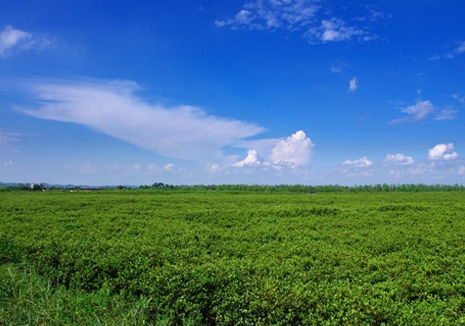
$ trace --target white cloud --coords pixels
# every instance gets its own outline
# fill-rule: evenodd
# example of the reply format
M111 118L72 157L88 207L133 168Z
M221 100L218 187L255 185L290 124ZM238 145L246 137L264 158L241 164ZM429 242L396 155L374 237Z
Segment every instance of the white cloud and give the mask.
M435 173L435 166L434 162L430 164L428 164L422 163L408 169L407 170L408 173L414 175L420 175L431 174Z
M212 174L217 173L219 170L219 165L217 164L215 164L209 167L209 172Z
M341 66L336 65L332 65L330 68L330 71L334 73L342 73L343 69Z
M247 155L244 159L233 164L232 165L232 166L242 168L240 167L249 166L255 166L260 165L260 160L259 162L257 150L252 149L247 151Z
M137 174L141 171L142 165L140 164L134 164L131 168L132 172L136 174Z
M358 85L358 81L356 77L353 77L349 82L349 87L348 91L351 92L355 92L353 91L357 90Z
M401 171L391 170L389 170L387 174L389 174L387 175L395 178L399 178L402 174Z
M388 154L386 157L383 161L387 163L392 163L398 165L410 165L414 163L414 161L412 157L402 154L398 153L399 154Z
M441 121L449 120L453 120L457 118L456 116L458 112L459 111L453 108L445 108L438 111L437 112L434 118L434 120Z
M363 22L367 22L374 23L382 19L386 18L386 15L382 12L378 11L374 9L370 9L367 15L358 17L356 17L353 19L359 21Z
M451 51L441 55L434 55L428 59L432 61L442 59L451 59L460 54L465 53L465 41L459 41L457 47Z
M462 164L459 168L457 173L460 175L465 175L465 166L463 165Z
M435 109L433 104L428 100L424 101L418 100L416 104L402 108L400 112L407 114L407 117L396 119L390 122L391 124L395 124L411 122L417 122L422 120L434 112Z
M244 166L248 165L252 162L256 165L261 164L260 166L265 170L272 168L278 170L285 168L295 169L301 166L307 165L310 161L314 145L310 138L308 138L304 131L300 130L286 138L275 138L246 141L241 142L235 146L249 149L247 159L231 164L233 166ZM258 157L266 158L260 162ZM244 163L249 162L249 164Z
M40 37L36 36L31 33L17 29L13 28L11 25L7 25L0 33L0 56L6 56L20 50L38 49L42 49L51 46L52 42L48 39L44 37Z
M451 152L454 150L454 146L452 142L448 144L439 144L430 149L429 150L428 155L428 159L433 160L453 160L457 158L458 156L457 152Z
M11 160L7 160L9 161L4 161L3 166L5 166L5 167L14 165L13 161Z
M460 53L464 53L465 51L465 41L462 41L458 46L455 50L454 48L454 53L458 54Z
M345 68L350 67L350 65L346 63L342 62L338 62L330 66L330 71L334 73L342 73Z
M11 50L20 45L25 41L32 39L32 34L21 30L15 29L10 25L7 25L0 33L0 55L5 55L7 51Z
M325 16L331 13L330 9L324 11L323 2L316 0L257 0L247 2L237 14L233 18L215 21L216 27L227 27L233 30L243 29L254 30L267 30L272 31L280 29L292 32L300 32L312 43L323 43L330 42L345 41L356 38L361 41L368 41L376 38L376 35L369 32L364 28L349 26L342 19L334 17L323 19L317 16L319 12ZM370 12L370 17L375 17L378 19L352 20L365 23L363 24L373 23L382 16L377 12Z
M313 42L316 40L325 43L329 42L346 41L355 38L361 41L368 41L372 40L376 38L376 36L371 34L366 31L362 29L349 26L341 19L334 17L328 20L322 20L320 27L309 29L307 35L310 41Z
M24 134L12 131L4 130L0 129L0 151L4 150L9 151L16 151L17 149L16 145L14 144L20 141L19 137L24 136Z
M309 163L314 145L310 138L308 138L304 131L300 130L287 138L282 140L277 143L275 147L271 151L271 153L268 159L272 164L277 165L283 165L288 166L294 168L300 166L305 165Z
M285 138L263 138L265 139L249 140L242 141L238 143L233 147L252 149L257 150L258 154L259 152L262 157L267 157L270 155L271 151L276 145L279 141L283 140Z
M232 19L218 20L215 23L217 27L229 27L232 29L237 29L244 28L254 30L271 30L279 28L290 30L299 29L309 24L313 21L315 15L319 8L316 1L312 0L259 0L246 3L243 7Z
M169 171L173 171L174 167L174 164L169 163L167 164L163 167L164 170Z
M344 165L346 165L358 168L363 168L372 166L374 163L365 156L362 156L364 157L354 160L347 160L342 163Z
M261 133L264 129L254 124L210 115L197 107L189 106L181 106L169 108L159 104L150 104L134 94L138 87L136 83L125 81L100 81L90 80L78 81L56 80L34 80L26 82L19 82L17 86L24 89L30 93L37 104L35 109L27 108L17 108L22 112L38 118L80 124L148 150L153 151L165 156L177 158L202 160L209 156L218 154L223 147L238 144L246 138Z
M456 100L460 102L461 104L465 104L465 96L461 94L453 94L452 97Z

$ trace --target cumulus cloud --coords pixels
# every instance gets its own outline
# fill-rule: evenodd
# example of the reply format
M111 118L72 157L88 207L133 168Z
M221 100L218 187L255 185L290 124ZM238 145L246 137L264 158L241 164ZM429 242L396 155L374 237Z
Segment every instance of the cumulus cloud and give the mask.
M455 152L451 152L455 149L453 143L449 143L447 144L439 144L430 149L429 150L428 155L428 159L433 160L453 160L457 158L459 153Z
M347 160L342 163L344 165L345 165L357 168L363 168L372 166L374 163L365 156L362 156L364 157L354 160Z
M174 164L169 163L167 164L162 168L166 171L173 171L174 167Z
M268 159L272 164L277 165L284 165L292 167L296 167L308 164L309 163L314 145L310 138L308 138L305 132L300 130L285 139L279 141L276 145L271 151L271 153Z
M252 30L269 30L271 31L280 29L292 32L300 32L312 43L320 43L346 41L355 38L362 41L367 41L376 38L376 35L370 33L363 27L358 27L348 26L344 20L336 17L331 17L324 19L318 17L318 12L322 15L327 15L331 10L322 10L323 4L320 0L257 0L247 2L232 18L214 21L217 27L227 27L233 30L245 29ZM376 22L376 19L352 20L367 24ZM375 16L370 11L370 17ZM379 19L382 15L375 15Z
M244 160L231 164L231 166L239 167L250 166L259 166L266 170L270 168L281 170L287 168L291 170L309 164L314 146L314 144L304 131L300 130L285 138L280 138L262 139L240 142L236 147L249 148L247 156ZM263 158L260 161L259 157Z
M28 94L36 104L34 108L17 108L21 111L31 116L44 119L81 124L113 137L165 156L177 158L201 160L209 156L218 154L224 146L233 146L248 137L256 135L265 130L257 125L233 119L222 118L208 114L200 108L189 106L166 107L160 104L151 104L136 96L135 92L138 88L137 83L126 81L107 81L85 80L77 81L55 80L31 80L24 82L19 82L16 87L26 90Z
M399 154L388 154L384 160L383 161L387 163L390 163L398 165L410 165L414 163L414 161L412 157L402 154L398 153Z
M348 91L351 92L353 92L357 90L358 85L358 81L356 77L353 77L349 82L349 87Z
M424 119L434 112L435 108L433 104L428 100L424 101L418 100L414 105L408 106L401 109L401 112L406 114L407 116L403 118L399 118L391 121L390 123L393 124L405 123L412 122L416 122L420 121Z
M233 164L232 165L232 166L242 168L240 167L251 166L255 166L260 165L260 160L259 162L257 150L252 149L247 151L247 155L244 159Z
M52 42L48 39L44 37L40 37L36 36L31 33L17 29L13 28L11 25L7 25L0 33L0 56L6 56L11 54L17 51L23 50L36 49L42 49L46 47L51 46Z
M210 173L213 174L218 172L219 170L219 165L217 164L213 164L215 165L211 165L208 170L209 170Z

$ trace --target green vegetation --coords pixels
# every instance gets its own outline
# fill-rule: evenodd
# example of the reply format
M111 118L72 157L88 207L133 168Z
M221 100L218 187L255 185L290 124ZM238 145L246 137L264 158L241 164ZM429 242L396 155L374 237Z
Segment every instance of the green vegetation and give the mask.
M322 193L256 191L250 192L230 191L113 190L100 192L30 191L7 191L0 193L0 325L144 325L465 325L465 191L422 192Z

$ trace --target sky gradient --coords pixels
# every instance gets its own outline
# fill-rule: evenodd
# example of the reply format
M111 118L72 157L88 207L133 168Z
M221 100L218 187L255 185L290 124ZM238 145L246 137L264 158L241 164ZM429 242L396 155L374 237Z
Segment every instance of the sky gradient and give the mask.
M0 182L38 182L98 185L136 185L160 182L175 184L247 183L252 184L283 184L465 183L465 3L461 1L431 1L427 3L392 1L359 1L343 2L306 0L219 1L111 1L40 1L4 0L0 12Z

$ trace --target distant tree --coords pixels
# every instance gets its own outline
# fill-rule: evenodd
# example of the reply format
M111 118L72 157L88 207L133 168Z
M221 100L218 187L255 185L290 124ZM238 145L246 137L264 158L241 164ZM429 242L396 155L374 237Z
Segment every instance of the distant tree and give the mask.
M45 188L43 184L34 183L30 185L30 189L34 191L41 191L45 190Z

